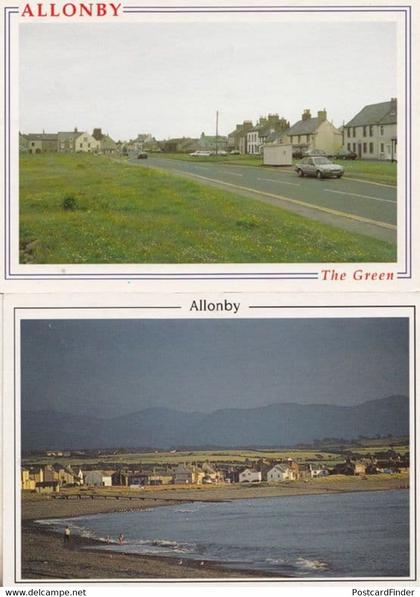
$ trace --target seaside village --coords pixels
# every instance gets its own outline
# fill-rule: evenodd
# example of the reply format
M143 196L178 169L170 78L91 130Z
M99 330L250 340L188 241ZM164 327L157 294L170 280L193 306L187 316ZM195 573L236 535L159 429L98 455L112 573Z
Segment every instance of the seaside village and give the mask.
M401 472L407 472L409 467L409 452L402 455L390 449L371 454L365 458L357 458L349 455L341 462L332 466L311 461L287 458L279 460L273 460L262 458L251 464L236 464L231 462L183 463L165 467L147 466L140 463L127 465L117 465L111 470L91 466L75 467L58 463L61 458L70 458L76 456L69 452L46 452L48 459L55 459L54 464L26 466L21 469L21 486L23 490L39 493L57 493L62 488L82 487L87 488L108 487L136 489L143 489L148 486L176 485L181 486L225 484L257 485L299 481L334 475L362 476L384 473L391 474Z
M300 119L291 126L289 121L275 113L260 117L256 124L251 120L245 120L226 136L220 135L207 135L203 132L199 138L182 137L158 140L150 133L138 134L136 138L126 141L113 139L100 128L94 128L92 133L75 129L71 131L32 133L19 133L19 151L23 153L36 154L49 152L68 153L77 152L99 154L114 154L124 156L136 155L140 152L156 152L196 154L204 153L221 155L234 154L264 155L264 147L275 147L279 145L289 148L290 157L301 158L305 152L315 150L324 152L329 156L335 156L340 150L351 152L360 159L394 161L396 157L397 139L397 100L393 97L388 101L364 106L349 121L338 128L329 119L325 108L318 110L314 116L308 108L304 110Z

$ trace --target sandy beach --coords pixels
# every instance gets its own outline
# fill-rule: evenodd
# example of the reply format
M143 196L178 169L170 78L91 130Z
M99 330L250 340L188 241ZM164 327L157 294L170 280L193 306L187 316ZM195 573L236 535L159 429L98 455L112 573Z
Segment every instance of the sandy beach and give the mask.
M149 509L182 502L201 501L224 501L238 499L284 496L369 491L380 491L408 488L408 474L393 475L375 475L363 478L355 477L336 477L332 479L314 479L307 482L299 481L270 486L222 486L207 488L181 488L174 491L147 491L140 497L129 501L125 499L52 499L45 496L24 496L22 503L22 578L33 579L108 579L112 578L133 579L242 578L268 577L267 573L235 571L207 562L195 562L163 557L104 552L96 549L97 541L73 536L69 545L65 545L61 536L41 528L35 521L42 519L77 516L88 514Z

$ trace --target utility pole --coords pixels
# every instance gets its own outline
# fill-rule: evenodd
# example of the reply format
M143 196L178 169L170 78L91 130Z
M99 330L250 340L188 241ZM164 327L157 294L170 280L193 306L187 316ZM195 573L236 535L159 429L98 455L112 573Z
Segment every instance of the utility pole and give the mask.
M218 126L219 112L217 109L216 114L216 153L215 151L217 157L218 154Z

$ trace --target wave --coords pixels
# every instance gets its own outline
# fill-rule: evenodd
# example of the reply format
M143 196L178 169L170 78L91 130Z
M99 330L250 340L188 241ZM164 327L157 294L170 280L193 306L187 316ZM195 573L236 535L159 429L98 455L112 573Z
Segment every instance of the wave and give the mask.
M324 571L328 569L328 566L326 562L323 562L319 560L314 560L306 559L301 557L296 560L296 565L300 568L307 569L308 571L313 570Z

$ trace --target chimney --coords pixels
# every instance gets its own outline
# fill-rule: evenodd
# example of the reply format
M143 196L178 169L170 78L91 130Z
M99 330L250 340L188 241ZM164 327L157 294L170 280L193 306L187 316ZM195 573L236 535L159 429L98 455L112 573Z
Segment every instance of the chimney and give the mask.
M78 131L77 127L75 127L74 130L75 133L79 132Z
M318 111L318 119L322 122L326 120L327 118L327 113L325 108L322 110Z
M94 128L93 131L92 136L97 140L99 140L103 137L101 128Z
M311 114L310 109L305 109L302 115L302 120L307 120L311 118Z
M390 111L392 114L397 112L397 98L391 98L391 102Z

